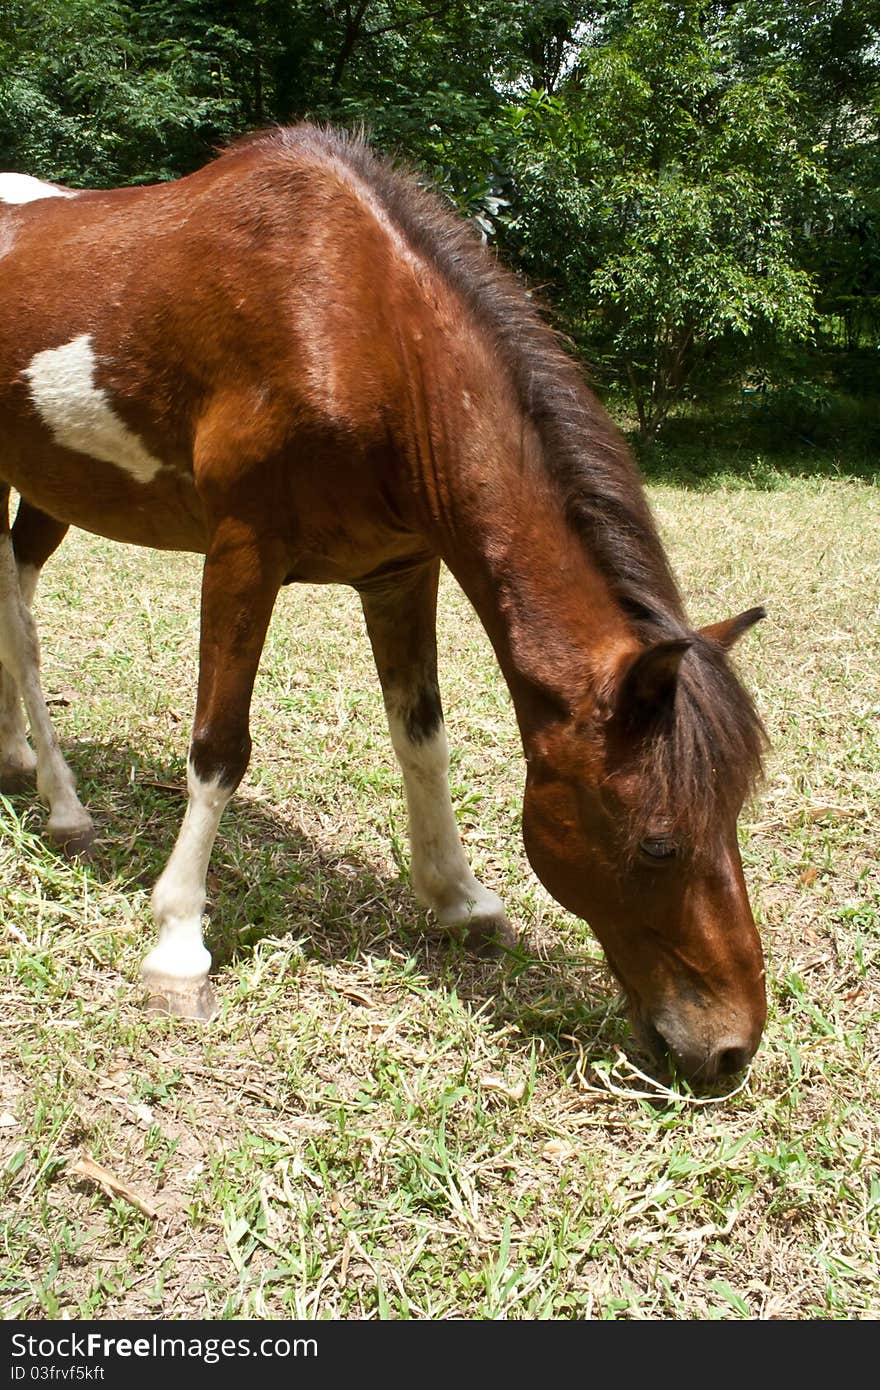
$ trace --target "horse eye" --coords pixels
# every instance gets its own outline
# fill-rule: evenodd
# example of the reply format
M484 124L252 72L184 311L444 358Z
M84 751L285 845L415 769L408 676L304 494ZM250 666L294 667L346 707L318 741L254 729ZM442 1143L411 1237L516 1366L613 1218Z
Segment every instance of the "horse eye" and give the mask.
M651 858L660 860L674 857L677 852L676 845L672 840L662 837L643 839L639 847L643 853Z

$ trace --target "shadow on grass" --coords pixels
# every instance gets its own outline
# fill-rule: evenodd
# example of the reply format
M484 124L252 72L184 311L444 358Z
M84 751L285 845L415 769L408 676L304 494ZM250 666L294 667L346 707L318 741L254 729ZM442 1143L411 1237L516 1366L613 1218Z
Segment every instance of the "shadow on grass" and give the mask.
M646 481L695 490L723 488L774 491L786 487L793 479L853 481L871 485L880 482L880 398L838 401L824 414L796 413L770 398L760 406L723 402L716 408L706 404L691 405L665 423L661 436L652 447L644 447L633 433L628 436Z
M403 877L390 879L359 854L343 850L330 852L248 793L246 784L226 809L207 876L211 922L205 941L212 953L215 983L222 991L224 967L253 954L263 939L293 936L306 959L350 962L365 954L383 959L413 957L420 973L434 985L478 1007L487 1006L499 1026L510 1025L552 1053L589 1062L607 1058L625 1040L626 1026L605 966L596 956L554 950L536 956L525 943L488 961L432 930ZM65 750L77 779L82 798L96 819L98 834L89 855L89 870L100 882L151 891L174 845L185 805L185 777L180 763L161 765L125 746L81 741ZM28 799L15 797L20 812ZM145 945L152 927L145 923Z

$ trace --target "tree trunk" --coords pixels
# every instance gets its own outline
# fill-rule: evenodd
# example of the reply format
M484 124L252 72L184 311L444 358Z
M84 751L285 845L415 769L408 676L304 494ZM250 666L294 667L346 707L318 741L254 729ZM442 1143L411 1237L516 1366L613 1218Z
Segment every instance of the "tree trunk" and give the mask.
M334 64L330 83L331 89L337 88L343 75L346 65L360 37L364 19L370 4L372 0L360 0L354 12L349 12L341 45Z

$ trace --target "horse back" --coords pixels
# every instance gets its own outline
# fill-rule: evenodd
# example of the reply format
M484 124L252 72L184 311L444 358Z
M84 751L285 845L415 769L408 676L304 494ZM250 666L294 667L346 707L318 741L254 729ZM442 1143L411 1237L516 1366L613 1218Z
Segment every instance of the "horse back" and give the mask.
M198 173L166 185L48 197L0 208L0 293L7 308L0 330L0 474L44 511L120 539L203 550L207 509L230 503L281 513L337 518L339 495L386 513L382 521L399 530L401 503L388 508L387 472L412 426L414 354L422 367L443 325L443 291L352 172L305 151L274 160L256 148L225 156Z

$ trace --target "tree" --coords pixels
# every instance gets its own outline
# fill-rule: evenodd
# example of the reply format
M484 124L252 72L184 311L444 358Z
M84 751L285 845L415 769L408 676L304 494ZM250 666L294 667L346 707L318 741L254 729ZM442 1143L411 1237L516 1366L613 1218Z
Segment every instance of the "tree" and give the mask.
M781 0L769 7L754 0L742 0L731 16L728 33L733 60L747 68L764 72L784 66L801 97L800 122L824 168L825 178L821 193L800 207L797 219L800 256L816 283L816 304L827 325L841 326L847 347L863 342L880 343L880 0Z
M250 50L247 37L203 14L200 4L126 3L120 0L9 0L0 12L0 165L81 186L157 180L190 170L207 159L215 146L245 126L249 109L234 84L224 80L224 72L249 61Z
M737 348L742 361L765 333L807 335L813 318L812 280L798 261L792 209L825 185L823 169L797 134L798 97L783 72L749 73L732 69L719 32L705 25L706 7L695 0L637 0L626 26L613 25L605 40L585 44L569 84L555 98L540 92L508 112L513 137L509 147L516 188L506 236L536 278L556 280L573 333L629 382L644 439L652 439L687 385L720 345Z
M572 335L611 377L630 385L645 438L652 438L682 393L806 341L824 324L852 345L880 338L880 0L324 0L5 0L0 7L0 165L85 187L173 178L203 164L216 148L247 129L309 117L365 127L373 143L423 169L551 298Z

